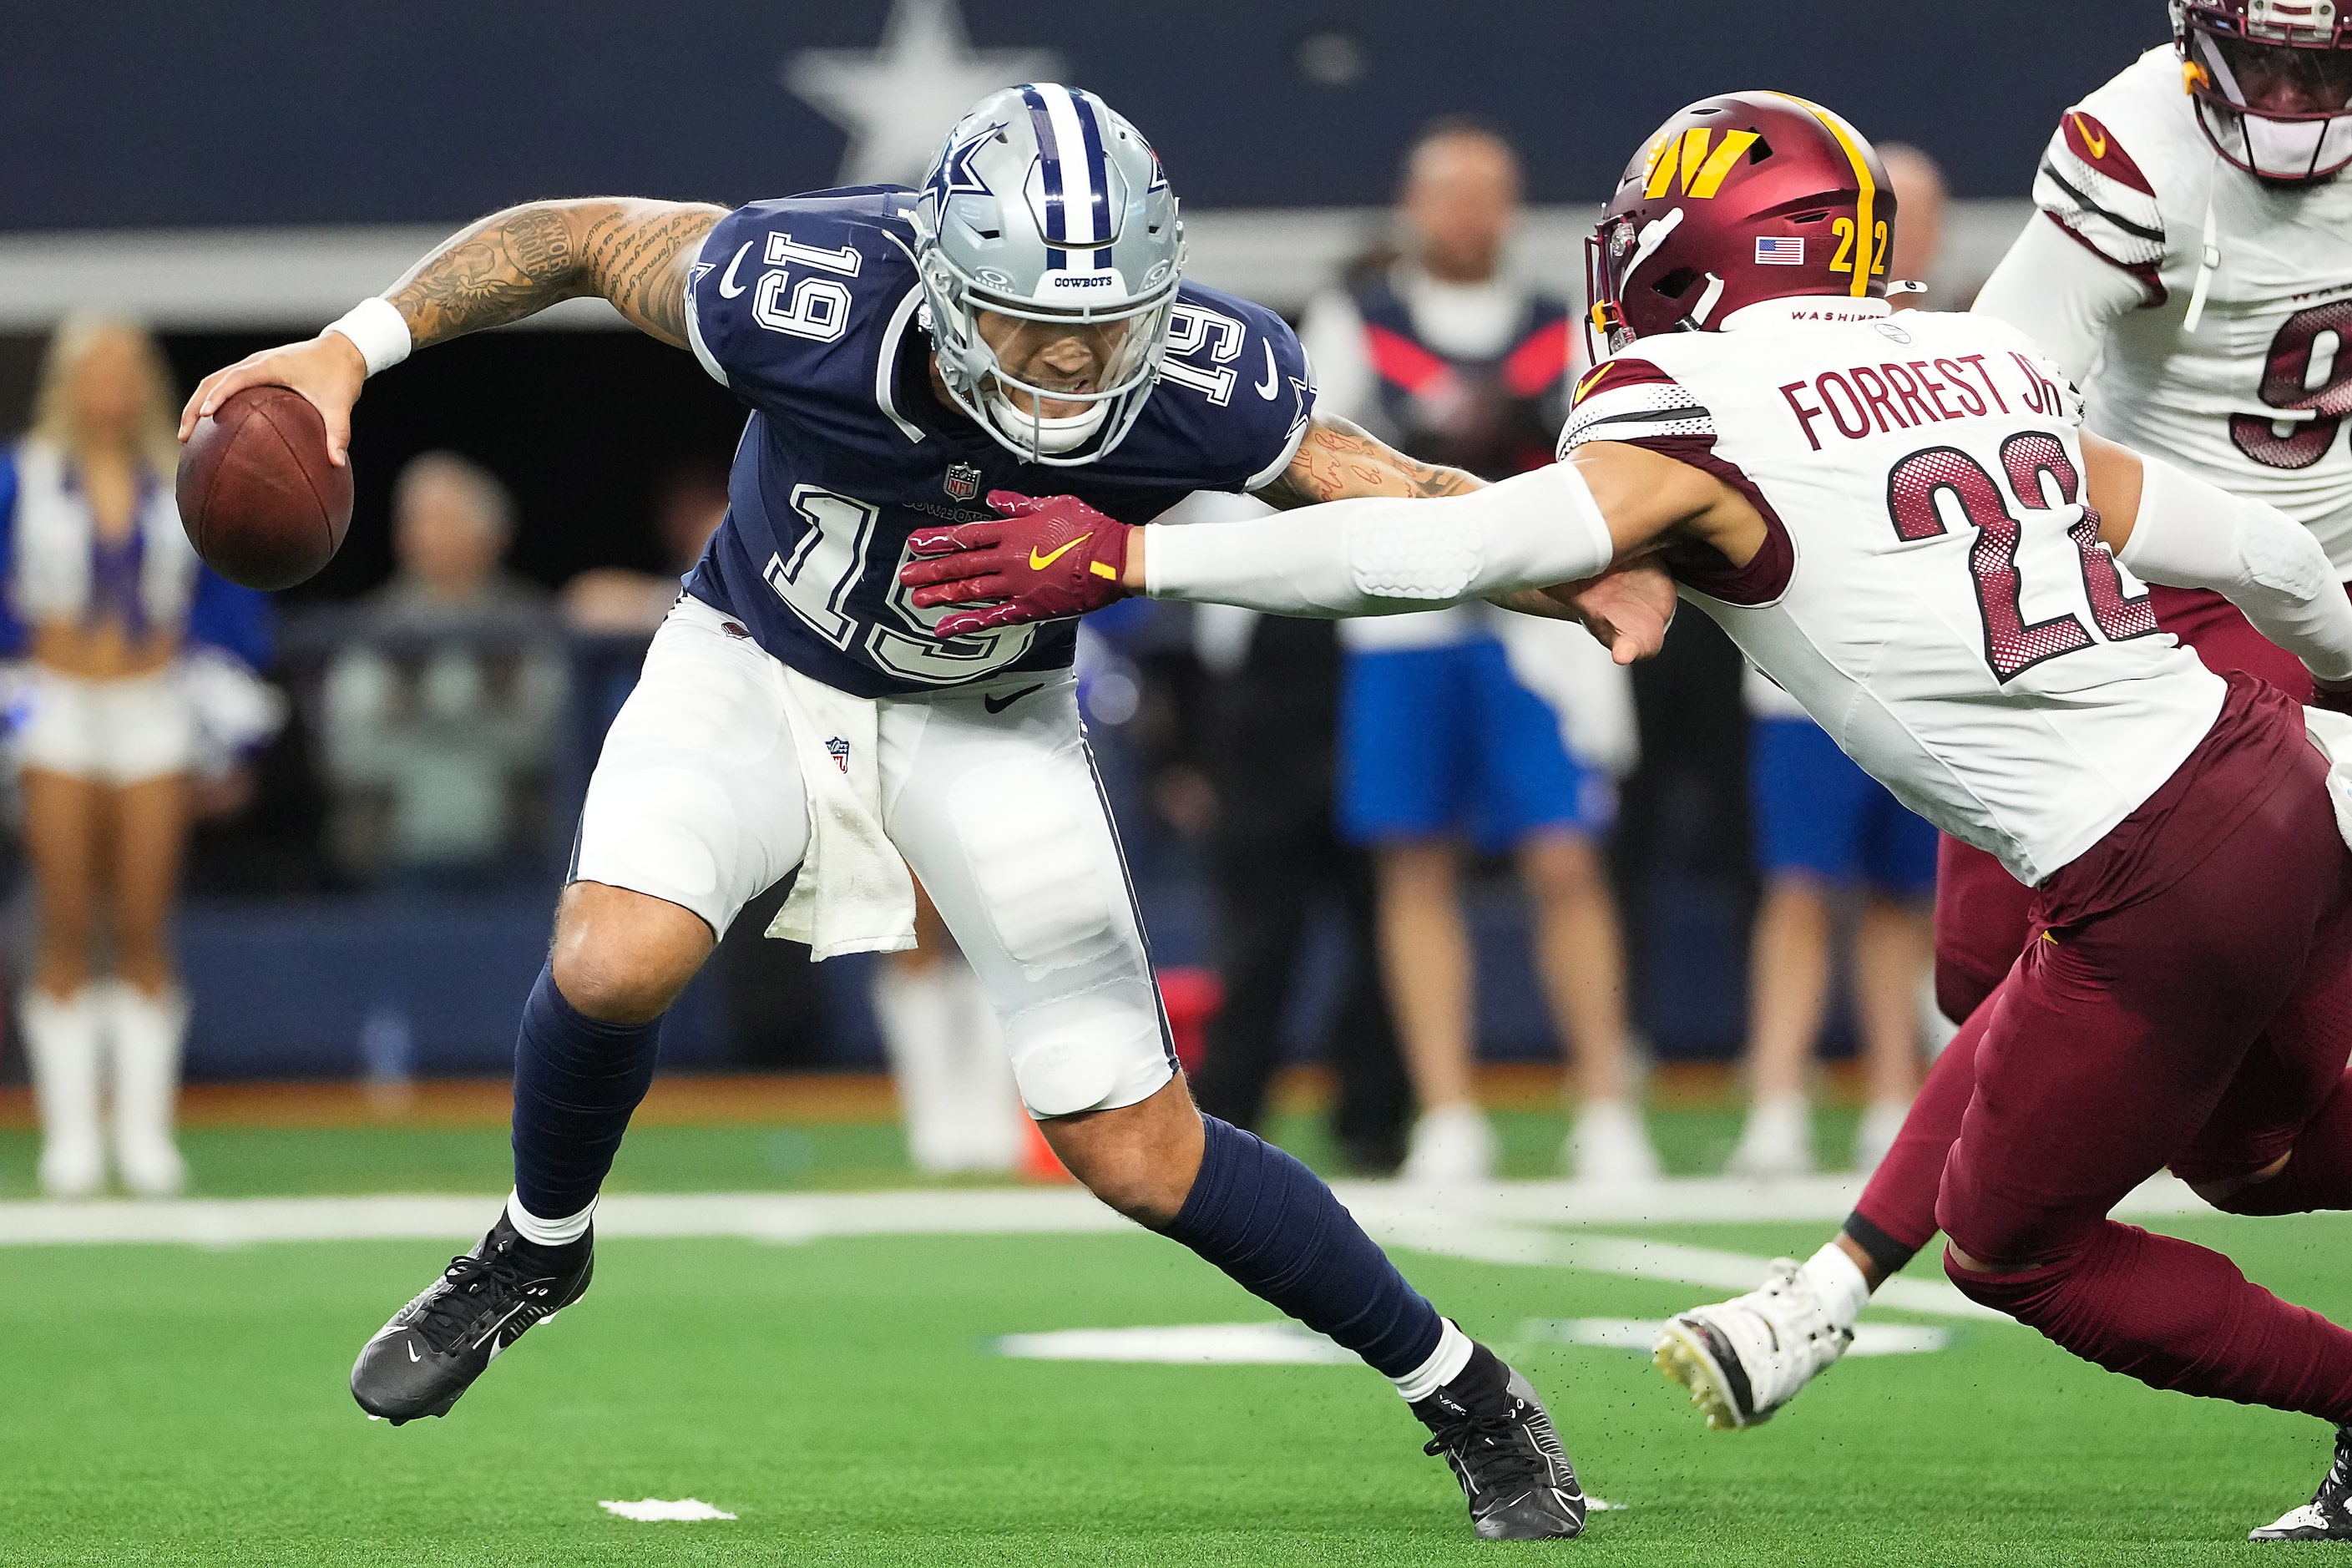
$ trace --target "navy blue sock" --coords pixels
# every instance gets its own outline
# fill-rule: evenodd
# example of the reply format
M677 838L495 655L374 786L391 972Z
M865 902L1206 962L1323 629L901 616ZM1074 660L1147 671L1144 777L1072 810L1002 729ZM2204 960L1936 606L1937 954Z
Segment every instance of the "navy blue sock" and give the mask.
M1442 1321L1428 1301L1413 1289L1320 1179L1289 1154L1214 1117L1204 1116L1205 1143L1200 1172L1179 1215L1164 1230L1273 1306L1359 1354L1383 1375L1401 1377L1419 1368L1437 1348Z
M516 1049L512 1135L517 1195L530 1215L549 1221L567 1218L590 1206L609 1170L631 1115L649 1088L657 1053L659 1020L641 1025L611 1024L584 1016L560 994L549 969L542 967L524 1007Z

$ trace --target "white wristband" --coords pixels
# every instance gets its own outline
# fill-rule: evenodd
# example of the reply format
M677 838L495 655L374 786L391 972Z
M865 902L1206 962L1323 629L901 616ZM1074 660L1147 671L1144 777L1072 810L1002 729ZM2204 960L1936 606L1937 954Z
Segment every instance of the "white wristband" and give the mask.
M414 342L408 327L398 309L381 297L372 297L363 300L322 331L341 333L358 348L362 355L370 376L399 363L409 355Z

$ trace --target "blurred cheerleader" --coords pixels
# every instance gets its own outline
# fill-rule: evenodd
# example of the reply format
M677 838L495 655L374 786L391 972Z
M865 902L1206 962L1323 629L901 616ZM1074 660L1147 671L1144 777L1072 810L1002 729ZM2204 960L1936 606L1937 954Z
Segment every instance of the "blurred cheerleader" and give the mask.
M190 812L192 778L226 776L239 752L267 738L283 719L282 700L252 673L266 658L266 602L203 568L184 537L173 500L175 399L156 345L142 329L121 321L74 316L61 325L46 352L30 433L0 455L0 643L17 664L12 736L37 901L37 956L20 1011L44 1132L39 1179L53 1196L87 1196L105 1182L100 1093L111 1081L112 1152L124 1186L145 1196L179 1190L185 1170L171 1134L188 1005L178 984L168 931Z

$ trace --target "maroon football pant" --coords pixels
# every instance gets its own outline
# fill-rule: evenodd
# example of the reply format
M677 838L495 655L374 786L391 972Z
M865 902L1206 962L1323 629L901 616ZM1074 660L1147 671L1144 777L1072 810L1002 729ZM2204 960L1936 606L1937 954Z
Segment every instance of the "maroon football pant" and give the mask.
M2166 861L2164 836L2195 833L2200 799L2193 790L2131 862L2159 870L2150 891L2126 890L2090 916L2033 940L1937 1064L1904 1133L1856 1212L1885 1237L1916 1249L1938 1226L1984 1272L1946 1262L1952 1280L1973 1300L2006 1311L2084 1359L2162 1387L2352 1421L2352 1333L2251 1283L2221 1254L2109 1220L2106 1213L2139 1183L2168 1165L2193 1182L2251 1174L2292 1153L2285 1173L2224 1203L2247 1214L2352 1205L2352 1093L2344 1081L2352 1046L2352 860L2337 834L2318 755L2305 749L2225 835L2181 865ZM1890 1197L1926 1182L1938 1194L1929 1220ZM2061 872L2036 919L2063 916L2068 872ZM2277 706L2269 722L2291 724L2293 710Z
M2013 967L2029 934L2033 890L2014 879L1993 856L1946 835L1940 838L1934 916L1935 985L1939 1009L1951 1020L1969 1022ZM1895 1149L1874 1174L1856 1214L1865 1222L1856 1237L1891 1269L1935 1234L1934 1209L1946 1154L1958 1132L1973 1081L1973 1057L1981 1029L1963 1028L1932 1068ZM2302 704L2313 696L2309 674L2299 660L2263 637L2233 605L2215 593L2156 586L2149 591L2160 627L2180 637L2216 673L2243 670L2271 683Z
M2032 891L2011 877L1992 855L1945 835L1939 844L1934 923L1936 993L1939 1009L1952 1021L1964 1022L2003 979L2024 944ZM2243 670L2271 683L2300 703L2309 703L2314 693L2308 671L2296 658L2265 639L2226 598L2209 592L2155 586L2149 592L2160 628L2179 637L2215 673Z

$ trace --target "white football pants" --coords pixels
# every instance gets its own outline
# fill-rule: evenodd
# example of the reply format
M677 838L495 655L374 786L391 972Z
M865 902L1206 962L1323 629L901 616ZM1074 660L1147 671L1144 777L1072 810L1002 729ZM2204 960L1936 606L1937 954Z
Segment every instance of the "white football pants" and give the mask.
M1167 1083L1176 1068L1124 865L1081 729L1073 674L1000 675L941 693L877 700L883 826L934 901L993 1005L1025 1106L1039 1118L1135 1104ZM718 609L686 597L656 633L637 685L611 728L588 790L572 876L652 895L688 909L722 934L744 905L798 867L808 847L808 810L782 691L782 668Z

